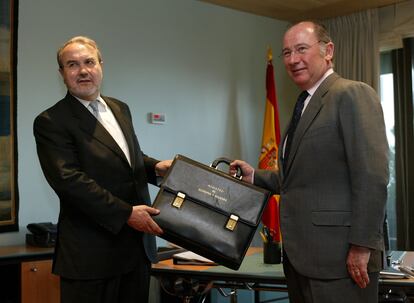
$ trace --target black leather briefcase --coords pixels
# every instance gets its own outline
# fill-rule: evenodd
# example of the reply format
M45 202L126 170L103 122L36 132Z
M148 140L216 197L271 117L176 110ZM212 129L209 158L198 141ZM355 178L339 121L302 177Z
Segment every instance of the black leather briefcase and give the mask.
M178 154L174 160L161 185L153 206L160 210L160 214L153 217L164 232L161 237L207 258L215 262L233 269L239 268L258 226L264 208L270 195L268 191L246 183L241 180L217 169L217 165L222 162L229 164L229 160L222 158L216 160L210 167Z

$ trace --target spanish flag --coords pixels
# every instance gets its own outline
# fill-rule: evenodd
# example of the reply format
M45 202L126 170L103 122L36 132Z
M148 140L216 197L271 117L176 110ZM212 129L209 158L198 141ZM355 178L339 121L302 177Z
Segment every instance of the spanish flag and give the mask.
M277 168L278 164L277 162L278 148L280 141L280 131L278 107L276 97L276 93L273 68L272 59L272 53L269 47L267 58L266 83L266 100L263 130L261 152L259 159L259 168L264 169L273 169ZM274 242L281 242L281 237L279 219L279 196L274 195L270 199L262 217L263 225L269 230Z

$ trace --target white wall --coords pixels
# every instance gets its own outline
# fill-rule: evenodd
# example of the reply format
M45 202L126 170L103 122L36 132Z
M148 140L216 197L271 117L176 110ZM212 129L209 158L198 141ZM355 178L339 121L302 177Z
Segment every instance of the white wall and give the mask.
M103 94L119 98L129 104L133 115L135 129L142 148L148 154L159 159L170 158L180 152L205 164L220 156L244 159L256 165L260 147L265 96L266 47L271 45L276 55L281 48L281 39L286 26L284 22L240 12L192 0L120 0L116 1L106 0L19 0L17 108L20 209L19 217L21 232L20 237L24 236L26 225L31 222L51 221L56 222L59 209L58 200L44 179L37 158L31 124L36 115L62 98L67 92L57 71L56 50L67 39L76 35L86 35L96 40L102 50L104 62L104 75ZM287 78L280 60L275 55L274 64L282 127L286 124L292 108L292 102L295 98L296 90ZM162 112L167 114L167 123L163 125L148 124L147 116L148 112ZM12 242L17 233L0 234L0 243ZM157 189L152 188L152 196Z

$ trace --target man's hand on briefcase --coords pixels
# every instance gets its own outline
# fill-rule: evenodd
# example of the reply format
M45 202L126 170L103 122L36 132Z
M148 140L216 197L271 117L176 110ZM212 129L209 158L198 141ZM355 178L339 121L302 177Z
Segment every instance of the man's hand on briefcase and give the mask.
M164 176L170 167L172 163L173 160L164 160L159 162L155 165L155 167L156 175L162 177Z
M133 206L133 210L127 222L129 226L137 230L147 233L155 235L160 235L164 232L152 218L152 216L159 214L160 211L154 208L150 207L146 205L136 205L138 206Z
M234 160L230 165L229 169L229 173L232 175L236 174L238 170L238 168L241 170L242 174L242 180L248 183L253 184L253 182L254 168L244 161L240 160Z

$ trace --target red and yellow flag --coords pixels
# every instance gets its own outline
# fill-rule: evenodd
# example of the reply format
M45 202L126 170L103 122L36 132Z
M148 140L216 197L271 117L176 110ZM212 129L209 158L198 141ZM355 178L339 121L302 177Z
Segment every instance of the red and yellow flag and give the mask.
M263 129L261 153L259 159L259 168L264 169L273 169L277 168L278 147L280 142L280 131L278 107L276 97L276 93L273 68L272 59L272 53L270 47L268 50L266 77L266 100L264 120ZM279 196L275 195L270 199L262 217L263 225L269 230L274 242L281 242L281 237L279 219Z

